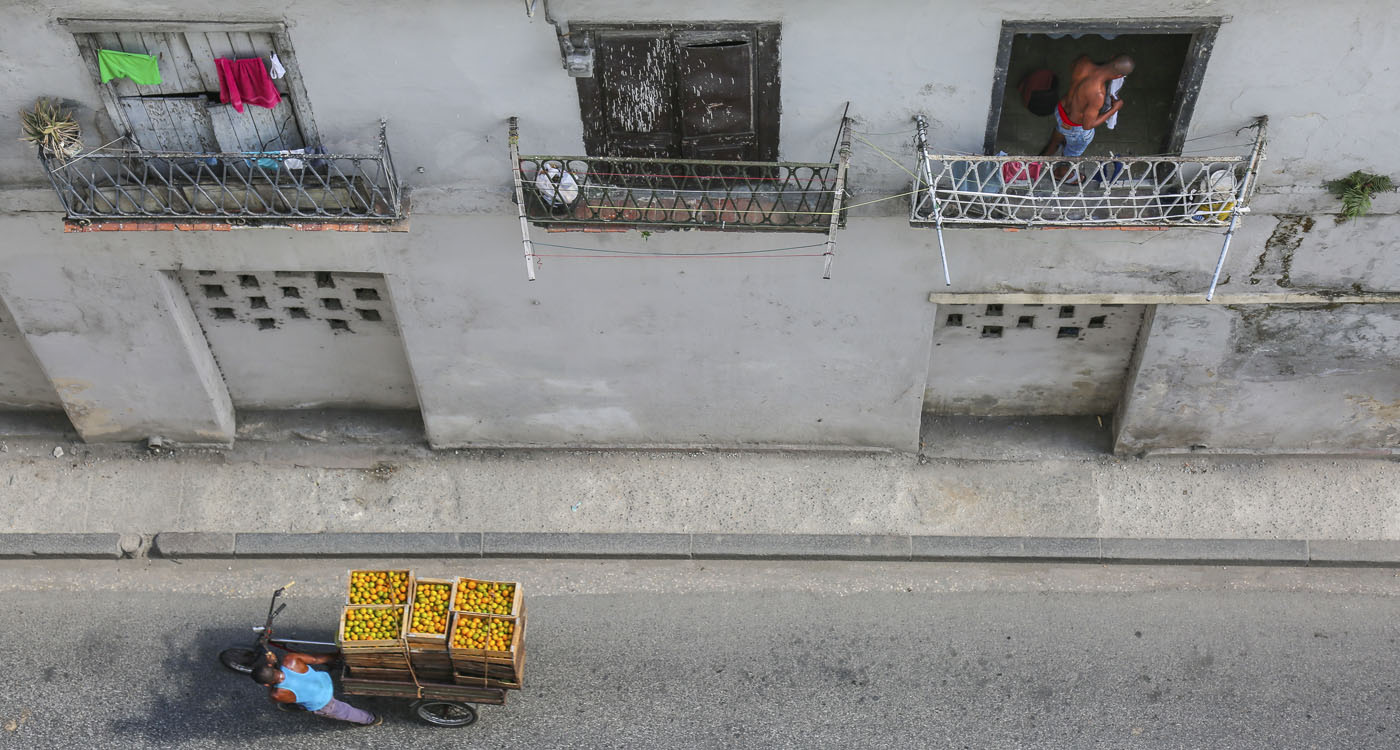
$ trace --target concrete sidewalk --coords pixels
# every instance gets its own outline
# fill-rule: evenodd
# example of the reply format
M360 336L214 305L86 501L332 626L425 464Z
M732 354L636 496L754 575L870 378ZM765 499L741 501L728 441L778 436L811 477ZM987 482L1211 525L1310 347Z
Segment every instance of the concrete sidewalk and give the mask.
M87 445L38 439L8 439L0 449L0 528L10 532L156 534L160 532L534 532L579 533L944 535L990 537L1170 538L1308 540L1400 540L1400 463L1392 459L1305 457L1244 458L1187 456L1123 459L1083 452L993 461L891 454L674 452L433 451L417 446L244 441L229 451L182 450L152 455L134 446Z

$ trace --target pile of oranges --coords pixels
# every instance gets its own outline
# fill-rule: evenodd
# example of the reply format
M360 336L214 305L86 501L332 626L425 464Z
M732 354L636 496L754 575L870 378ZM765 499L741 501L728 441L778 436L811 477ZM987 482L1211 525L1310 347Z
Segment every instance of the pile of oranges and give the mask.
M350 574L349 595L348 600L350 604L390 604L397 605L406 603L408 595L409 571L355 571Z
M345 614L344 641L390 640L398 638L400 634L402 611L402 607L374 608L352 608L346 608Z
M411 614L410 632L429 634L445 634L447 629L448 609L451 585L444 584L424 583L420 581L416 586L413 606Z
M453 608L462 611L504 615L512 614L514 591L514 584L471 580L473 579L459 579L456 600Z
M509 651L514 627L513 621L501 619L459 616L454 630L452 642L453 646L460 648L468 648L487 649L497 651Z

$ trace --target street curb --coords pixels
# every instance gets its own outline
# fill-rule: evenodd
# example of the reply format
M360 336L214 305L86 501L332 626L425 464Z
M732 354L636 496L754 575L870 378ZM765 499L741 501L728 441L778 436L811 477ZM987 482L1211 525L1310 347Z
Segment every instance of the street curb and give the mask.
M1353 566L1357 565L1385 567L1393 567L1400 566L1400 541L1378 541L1317 540L1308 542L1310 564L1321 566Z
M777 559L810 560L910 560L909 535L819 534L692 534L692 557L699 559Z
M518 532L485 532L483 536L482 552L484 557L538 557L605 558L684 559L691 557L691 535L680 533L619 533L613 534L591 533Z
M1102 540L1094 538L1001 537L969 536L916 536L911 537L911 559L918 561L1046 561L1069 562L1099 562L1102 555Z
M235 553L235 533L185 532L161 532L155 536L152 545L152 556L166 558L212 558L233 557Z
M279 557L305 558L318 557L480 557L482 553L482 537L481 533L397 532L348 533L330 532L305 534L291 533L236 533L235 538L234 557L244 558Z
M1101 540L1101 561L1107 563L1161 564L1183 562L1198 564L1274 565L1308 565L1308 542L1301 540L1238 539L1166 539L1106 538Z
M267 533L162 532L155 535L149 554L161 558L405 558L409 557L869 561L904 562L1032 562L1066 564L1265 565L1288 566L1400 567L1400 540L1310 540L1087 537L1010 537L871 534L455 532L379 532ZM0 533L0 559L57 558L115 559L122 557L121 536L114 533L80 534Z
M122 558L121 535L116 533L0 533L0 559L53 558L86 559L117 559Z

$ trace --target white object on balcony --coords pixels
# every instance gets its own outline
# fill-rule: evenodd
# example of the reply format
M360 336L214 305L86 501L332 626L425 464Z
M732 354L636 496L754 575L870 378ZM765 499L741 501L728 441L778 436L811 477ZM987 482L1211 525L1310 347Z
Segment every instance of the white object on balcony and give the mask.
M551 206L566 206L574 204L579 198L579 188L573 176L569 173L552 164L546 164L539 172L535 181L540 197Z

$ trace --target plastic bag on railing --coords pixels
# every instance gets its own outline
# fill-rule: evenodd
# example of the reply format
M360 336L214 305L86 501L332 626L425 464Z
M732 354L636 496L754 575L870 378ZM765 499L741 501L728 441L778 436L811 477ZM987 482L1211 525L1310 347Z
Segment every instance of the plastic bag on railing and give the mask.
M1199 221L1228 221L1235 208L1235 194L1237 186L1236 178L1229 168L1222 168L1200 175L1197 189L1201 191L1196 197L1196 202L1192 209L1192 219Z
M548 206L555 207L569 206L577 202L580 192L577 182L571 173L553 164L543 164L535 180L535 185L541 198Z
M326 149L322 146L304 148L255 152L248 152L248 156L257 158L244 159L245 166L251 167L256 166L265 169L277 170L280 166L289 170L304 170L308 164L315 170L325 166L326 161L322 159L307 159L295 158L290 155L327 154ZM283 159L267 158L272 155L278 155L288 157Z

